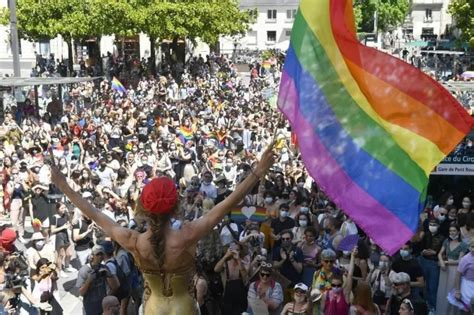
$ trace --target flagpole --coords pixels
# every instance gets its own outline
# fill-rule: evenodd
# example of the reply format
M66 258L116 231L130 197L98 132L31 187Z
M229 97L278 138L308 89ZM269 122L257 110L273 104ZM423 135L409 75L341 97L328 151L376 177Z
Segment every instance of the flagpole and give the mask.
M10 18L10 26L11 46L13 58L13 63L14 77L20 77L21 75L20 69L19 48L19 43L17 26L16 7L16 0L9 0Z

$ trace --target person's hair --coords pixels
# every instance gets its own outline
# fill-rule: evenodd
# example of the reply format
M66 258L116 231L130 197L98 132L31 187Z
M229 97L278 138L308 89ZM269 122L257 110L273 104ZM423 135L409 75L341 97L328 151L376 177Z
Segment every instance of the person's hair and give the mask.
M444 192L446 193L443 193L439 200L440 205L446 205L447 201L450 197L453 197L453 194L449 192Z
M285 234L290 234L291 239L295 238L294 237L294 236L293 232L289 229L285 229L287 230L283 230L280 234L280 236L283 236Z
M140 200L137 200L136 213L143 215L147 218L152 233L150 239L153 248L153 252L155 257L158 261L158 266L160 270L163 266L166 258L165 252L166 236L166 226L170 224L171 219L180 203L178 201L173 209L173 210L166 214L158 214L152 213L146 210Z
M308 233L308 232L312 233L316 238L317 234L317 230L312 226L310 226L306 228L304 232L304 234Z
M355 289L354 294L353 305L357 305L362 307L364 309L369 312L376 312L376 307L373 302L372 298L372 294L370 286L367 283L359 281Z
M57 202L55 206L56 211L56 213L63 204L64 206L64 203L62 202Z
M38 275L41 267L41 266L45 265L49 265L50 263L50 261L46 258L41 258L37 261L36 266L36 272Z

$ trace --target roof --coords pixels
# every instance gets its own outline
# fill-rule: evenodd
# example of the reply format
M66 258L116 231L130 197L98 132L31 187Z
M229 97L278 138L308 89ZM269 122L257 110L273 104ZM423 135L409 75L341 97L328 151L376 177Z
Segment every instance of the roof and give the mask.
M47 78L39 77L29 77L25 78L17 77L10 77L6 78L0 78L0 86L26 86L43 85L47 85L68 84L77 83L101 79L104 77L84 77L80 78L70 77L45 77Z
M274 6L276 10L278 7L285 6L298 6L300 1L298 0L241 0L240 2L240 6L243 7L250 7L255 8L253 7L268 6Z

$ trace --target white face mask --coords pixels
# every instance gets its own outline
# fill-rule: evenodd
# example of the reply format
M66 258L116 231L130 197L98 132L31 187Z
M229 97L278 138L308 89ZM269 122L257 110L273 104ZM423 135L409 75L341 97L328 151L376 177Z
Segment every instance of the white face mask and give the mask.
M471 203L469 202L462 202L462 205L464 209L470 209Z
M453 205L454 201L455 200L451 198L447 200L447 205Z
M35 246L36 249L42 249L45 243L45 241L43 240L38 240L40 241L36 241Z
M382 261L380 263L379 261L379 265L380 269L384 270L388 268L388 262Z
M455 234L451 234L449 235L450 239L455 240L457 240L459 236L459 234L457 233Z
M284 218L288 217L288 211L280 211L280 215L283 219Z
M303 182L299 182L297 183L298 187L299 187L303 188L305 183Z
M308 220L299 220L299 225L302 227L306 227L308 222L306 221Z
M270 204L273 202L273 198L272 197L268 197L264 199L265 203Z
M436 233L438 231L438 227L436 226L429 226L429 231L432 233Z
M441 213L438 217L438 220L441 222L445 221L446 217L446 215L442 214Z

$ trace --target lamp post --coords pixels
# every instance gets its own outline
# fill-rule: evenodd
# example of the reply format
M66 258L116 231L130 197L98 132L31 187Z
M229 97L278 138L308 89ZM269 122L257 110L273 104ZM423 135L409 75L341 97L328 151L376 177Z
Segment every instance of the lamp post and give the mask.
M10 18L10 26L11 46L13 58L13 63L14 77L20 77L21 75L20 69L19 50L18 33L17 29L16 6L16 0L9 0Z
M234 41L233 44L234 45L233 56L232 60L235 65L236 62L237 54L237 50L238 42L236 41Z

